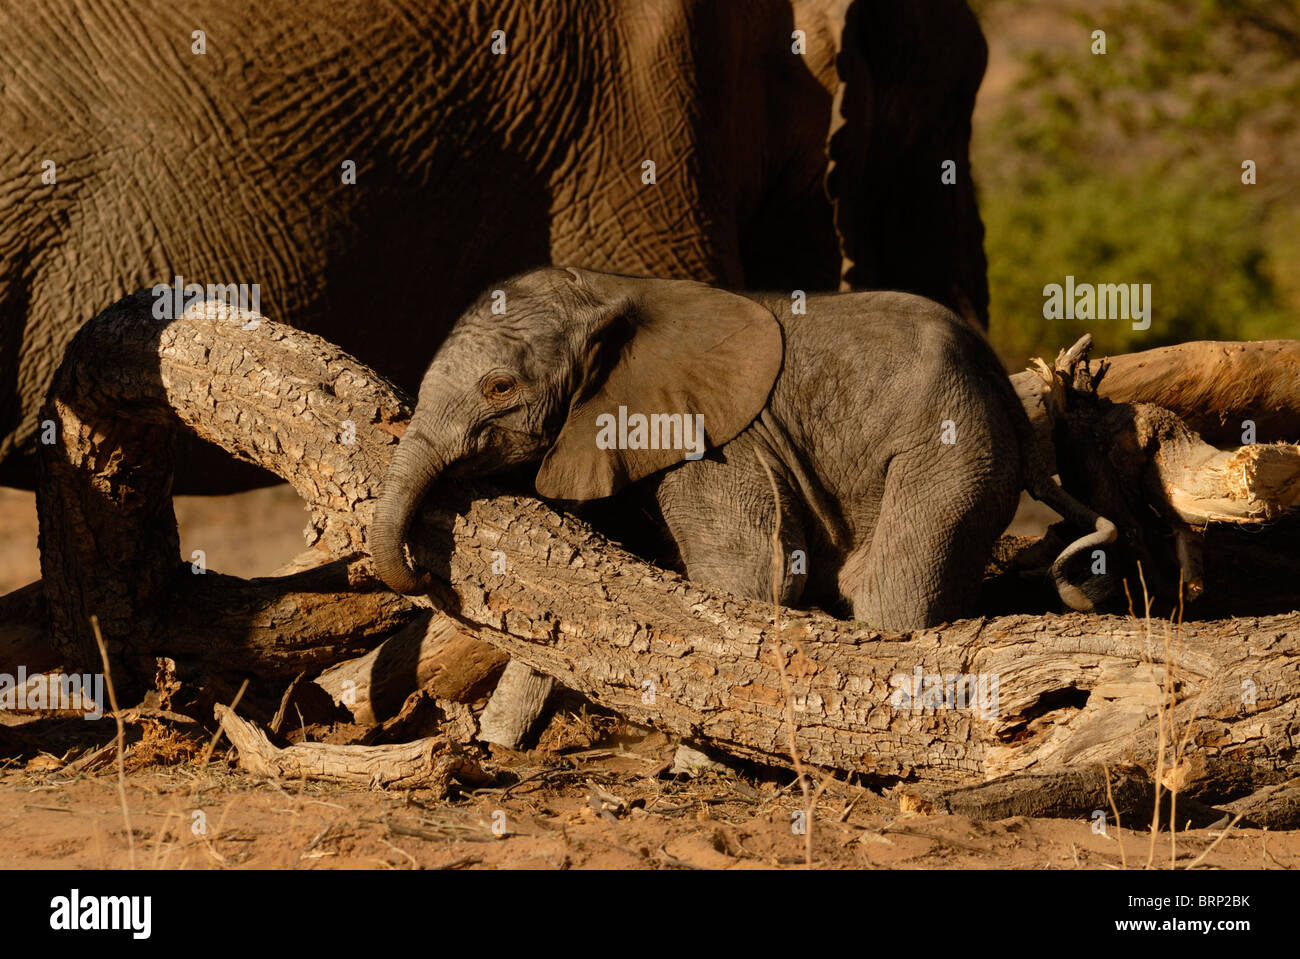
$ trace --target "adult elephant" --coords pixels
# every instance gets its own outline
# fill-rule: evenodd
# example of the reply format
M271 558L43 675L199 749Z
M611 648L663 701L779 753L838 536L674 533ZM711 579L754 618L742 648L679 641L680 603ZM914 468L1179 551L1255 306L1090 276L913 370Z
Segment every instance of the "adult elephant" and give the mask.
M328 338L410 390L450 325L483 286L538 263L563 262L625 273L691 278L730 287L819 290L839 286L844 263L850 283L920 292L983 320L986 307L982 234L967 165L970 114L986 56L979 25L961 0L444 0L349 3L324 0L50 1L0 8L0 483L31 485L40 404L68 341L85 320L130 291L181 277L204 284L257 284L265 313ZM230 463L189 451L180 458L178 489L215 490L247 485ZM941 164L953 160L956 183L943 183Z

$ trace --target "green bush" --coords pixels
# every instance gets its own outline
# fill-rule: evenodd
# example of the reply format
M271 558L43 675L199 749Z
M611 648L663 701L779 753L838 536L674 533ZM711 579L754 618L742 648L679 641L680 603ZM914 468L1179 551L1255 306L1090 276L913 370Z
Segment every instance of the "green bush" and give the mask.
M1053 356L1084 332L1092 333L1099 352L1126 352L1195 339L1255 339L1296 336L1296 323L1272 273L1275 258L1256 210L1237 193L1251 188L1208 190L1206 178L1148 169L1135 176L1115 177L1091 170L1071 178L1052 173L1030 177L1021 185L1002 183L981 193L981 207L986 226L993 342L1008 363L1018 368L1029 355ZM1063 284L1068 273L1077 283L1151 283L1151 328L1136 331L1128 320L1044 319L1044 285ZM1219 174L1219 183L1233 179Z
M1084 331L1091 332L1101 352L1124 352L1195 339L1255 339L1300 336L1300 18L1300 0L1062 0L1048 9L1020 0L974 0L973 5L991 39L1004 39L997 68L1014 79L977 110L972 153L989 260L991 337L1010 367L1019 367L1031 354L1052 357ZM1044 320L1044 285L1064 282L1069 274L1079 283L1151 283L1151 329L1135 331L1128 320ZM1093 29L1106 29L1107 53L1091 52ZM1242 184L1242 160L1257 163L1257 184ZM1028 26L1022 17L1032 9L1038 17Z

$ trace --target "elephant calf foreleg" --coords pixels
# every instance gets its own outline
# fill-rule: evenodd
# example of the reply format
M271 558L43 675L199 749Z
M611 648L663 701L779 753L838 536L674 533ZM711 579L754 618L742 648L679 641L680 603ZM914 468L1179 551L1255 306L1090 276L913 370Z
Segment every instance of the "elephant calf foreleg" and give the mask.
M752 469L738 468L737 461L753 455L749 450L743 454L729 448L727 461L708 459L687 463L666 473L655 492L665 522L679 552L687 578L750 599L771 600L774 569L780 568L779 601L784 605L797 605L803 593L807 568L803 509L781 476L775 477L781 506L778 543L773 544L779 521L771 484L755 461Z

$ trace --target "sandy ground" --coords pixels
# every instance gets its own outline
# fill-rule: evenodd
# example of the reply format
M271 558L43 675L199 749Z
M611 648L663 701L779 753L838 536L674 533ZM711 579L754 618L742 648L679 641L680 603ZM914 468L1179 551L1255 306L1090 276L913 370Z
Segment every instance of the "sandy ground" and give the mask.
M160 868L687 869L798 868L805 866L805 836L797 831L805 804L792 784L714 772L692 779L663 771L674 750L660 733L624 736L616 743L500 755L485 763L501 783L437 800L425 792L376 791L310 782L265 780L233 770L221 752L202 770L190 755L198 740L170 744L165 733L130 749L127 803L132 841L128 837L112 764L91 775L69 776L54 757L44 756L0 773L0 868ZM819 799L812 818L812 862L816 868L904 868L1108 869L1173 868L1292 869L1300 866L1300 833L1196 830L1158 835L1153 847L1147 830L1095 832L1089 822L1017 818L992 823L945 815L900 814L895 803L866 789L836 783Z

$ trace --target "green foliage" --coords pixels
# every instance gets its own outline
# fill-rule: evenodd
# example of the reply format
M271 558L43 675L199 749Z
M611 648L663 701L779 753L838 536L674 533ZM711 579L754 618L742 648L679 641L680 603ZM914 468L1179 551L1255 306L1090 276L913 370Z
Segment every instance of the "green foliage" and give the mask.
M981 103L973 152L990 267L991 331L996 346L1014 368L1031 355L1050 356L1087 330L1103 352L1121 352L1203 338L1244 339L1300 336L1300 204L1300 135L1300 0L1119 0L1101 7L1065 0L1053 20L1013 37L1014 82L992 107ZM1080 283L1151 283L1153 304L1151 329L1137 332L1124 320L1045 320L1043 286L1063 282L1069 273ZM1015 31L1026 5L1018 0L980 0L976 9L995 44L1000 30ZM1107 31L1107 54L1089 52L1094 28ZM1258 184L1242 184L1242 159L1257 162Z
M1295 326L1278 298L1276 285L1268 271L1271 253L1261 238L1253 211L1234 191L1208 191L1200 178L1179 178L1155 169L1131 177L1111 177L1098 170L1070 178L1048 173L1025 183L1023 190L982 198L989 253L994 342L1004 357L1017 364L1033 354L1050 357L1084 332L1091 332L1100 352L1121 353L1195 339L1253 339L1287 335ZM1063 284L1068 273L1079 283L1151 283L1151 326L1142 332L1124 320L1044 320L1045 284Z

